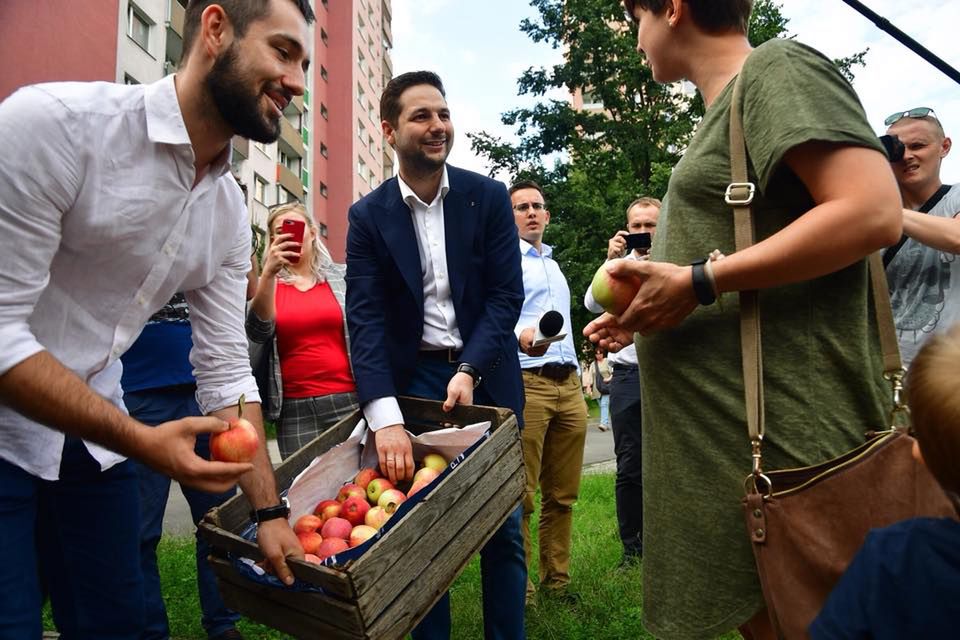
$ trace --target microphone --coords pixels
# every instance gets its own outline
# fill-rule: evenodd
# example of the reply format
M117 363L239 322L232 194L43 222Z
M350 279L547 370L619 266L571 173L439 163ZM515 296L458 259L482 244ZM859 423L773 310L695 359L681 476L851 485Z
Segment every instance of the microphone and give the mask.
M563 327L564 320L562 314L555 310L550 310L545 313L540 318L534 339L534 345L546 341L551 342L564 338L565 334L559 335Z

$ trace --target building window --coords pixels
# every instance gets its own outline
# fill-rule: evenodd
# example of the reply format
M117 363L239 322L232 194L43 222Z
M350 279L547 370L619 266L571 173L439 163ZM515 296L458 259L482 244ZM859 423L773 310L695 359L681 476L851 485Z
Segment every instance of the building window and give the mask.
M358 102L361 106L361 107L365 106L366 102L366 97L365 92L361 84L359 82L357 85L357 98Z
M321 142L319 151L322 156L326 158L328 157L328 148L323 142L322 144Z
M363 159L358 160L357 170L360 177L364 182L368 181L368 169L366 164Z
M328 226L322 223L318 223L318 227L319 233L324 238L328 237Z
M328 119L329 115L328 109L327 108L325 104L321 103L320 109L320 113L321 115L324 119Z
M306 191L309 187L309 172L305 169L303 169L300 176L303 187Z
M319 191L320 195L324 197L328 197L328 188L326 184L320 181L319 186Z
M376 143L374 137L370 134L369 139L368 146L371 156L376 157L377 148Z
M322 28L321 29L321 39L324 45L328 46L329 42L327 41L329 40L327 32Z
M140 47L149 52L149 40L151 24L150 20L138 9L132 4L128 4L128 26L127 35L137 43Z
M377 122L377 114L375 109L373 105L371 104L368 109L368 116L371 121L375 123Z
M287 189L277 184L277 204L282 204L296 201L299 199L287 190Z
M254 199L262 204L266 205L267 183L263 178L255 174L254 179Z
M320 74L321 78L325 81L329 80L328 76L328 72L326 68L322 65L320 67Z
M367 70L366 59L362 52L358 47L358 66L362 72L366 73Z
M129 85L136 85L141 83L128 73L124 73L124 84Z
M362 143L366 141L366 130L364 124L362 120L358 120L357 129L357 134L359 139Z
M253 141L253 146L261 152L265 154L266 156L267 152L266 145L262 143L257 141Z

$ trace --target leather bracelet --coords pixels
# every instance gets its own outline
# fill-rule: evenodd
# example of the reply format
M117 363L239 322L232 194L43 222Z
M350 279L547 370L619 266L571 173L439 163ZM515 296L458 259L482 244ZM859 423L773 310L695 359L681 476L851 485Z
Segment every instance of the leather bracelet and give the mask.
M290 510L289 503L286 497L283 497L280 504L260 509L250 511L250 518L254 523L258 525L266 521L282 518L289 518Z
M692 284L697 301L704 306L713 304L716 301L717 297L706 274L704 265L707 260L699 260L691 263L692 271Z
M481 376L479 370L471 364L462 361L457 368L457 373L462 372L466 373L472 377L474 382L474 388L476 389L479 385L481 381Z

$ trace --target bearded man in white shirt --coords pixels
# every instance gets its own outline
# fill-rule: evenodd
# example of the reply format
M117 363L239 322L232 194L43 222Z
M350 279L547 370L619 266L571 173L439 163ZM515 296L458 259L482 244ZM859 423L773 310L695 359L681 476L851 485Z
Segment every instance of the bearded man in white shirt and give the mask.
M285 519L265 446L256 385L250 373L243 319L246 273L249 269L250 228L240 190L230 174L230 140L234 134L266 142L278 138L283 107L304 89L313 12L306 0L193 0L186 9L183 64L177 74L147 86L123 86L104 83L59 83L25 87L0 104L0 138L18 152L0 159L0 426L0 545L12 551L0 569L0 640L41 636L41 582L51 597L55 624L65 638L138 638L143 622L143 593L139 562L139 514L137 476L124 456L132 456L180 482L210 491L223 491L238 481L259 516L259 546L281 580L293 582L284 557L303 554ZM209 417L187 418L150 428L128 417L122 407L119 357L132 344L147 319L177 291L184 291L191 311L198 403ZM244 414L260 432L261 444L252 464L203 461L193 453L197 433L224 431L242 393L250 401Z

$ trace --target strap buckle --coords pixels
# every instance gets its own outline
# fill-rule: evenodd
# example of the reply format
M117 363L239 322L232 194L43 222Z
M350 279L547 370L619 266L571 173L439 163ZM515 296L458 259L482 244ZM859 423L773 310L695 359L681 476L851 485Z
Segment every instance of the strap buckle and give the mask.
M751 182L732 182L727 187L725 193L725 201L728 205L737 206L746 206L752 204L756 190L755 184ZM744 194L742 190L747 191Z

